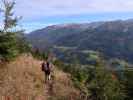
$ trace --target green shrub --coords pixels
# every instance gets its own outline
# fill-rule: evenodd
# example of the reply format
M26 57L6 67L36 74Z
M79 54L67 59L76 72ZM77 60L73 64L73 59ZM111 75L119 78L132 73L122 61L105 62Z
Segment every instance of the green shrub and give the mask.
M0 16L4 19L3 21L3 27L4 28L0 29L0 60L5 61L9 61L13 59L20 53L22 53L22 50L23 52L26 46L26 42L25 44L23 40L22 42L22 38L23 38L22 36L20 40L20 37L19 37L22 32L21 30L17 30L16 28L17 24L19 18L15 17L14 18L14 13L12 11L15 3L7 0L3 0L2 2L3 4L2 8L0 8L2 12L1 12L3 16ZM4 18L3 17L4 15Z

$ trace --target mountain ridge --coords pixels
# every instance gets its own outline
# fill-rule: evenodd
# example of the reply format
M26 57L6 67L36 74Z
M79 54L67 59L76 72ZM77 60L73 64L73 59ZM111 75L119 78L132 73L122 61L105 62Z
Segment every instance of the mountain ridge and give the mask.
M54 49L53 48L55 46L72 47L76 47L75 51L76 53L76 50L92 50L100 52L106 56L108 57L112 57L126 60L130 62L132 61L133 57L133 50L132 46L133 42L133 19L129 19L127 20L121 20L109 21L97 22L85 24L69 24L61 26L63 24L57 25L49 26L41 30L32 32L27 36L29 41L32 43L35 48L39 48L42 51L49 47L53 49L54 50L58 57L57 51L58 52L60 52L60 50Z

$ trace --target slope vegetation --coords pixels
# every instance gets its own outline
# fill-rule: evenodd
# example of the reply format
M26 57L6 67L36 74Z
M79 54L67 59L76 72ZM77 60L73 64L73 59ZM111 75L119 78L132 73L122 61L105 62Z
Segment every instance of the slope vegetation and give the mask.
M74 87L71 80L70 75L66 74L60 70L58 70L55 66L53 76L54 76L50 82L46 84L44 81L44 74L41 70L41 61L35 59L30 55L28 55L24 54L16 59L16 60L8 64L1 64L0 67L0 96L4 98L6 98L10 100L77 100L79 93L80 92L76 89Z

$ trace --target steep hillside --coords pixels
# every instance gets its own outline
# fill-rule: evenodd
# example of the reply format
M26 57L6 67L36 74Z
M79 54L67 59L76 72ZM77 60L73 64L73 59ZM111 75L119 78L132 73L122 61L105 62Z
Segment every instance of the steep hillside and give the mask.
M78 98L79 92L77 89L75 89L70 78L70 75L67 74L56 68L54 68L54 76L53 80L51 80L49 84L44 83L44 74L41 70L40 65L41 65L41 61L34 59L32 56L28 55L25 55L18 57L16 60L6 65L0 65L0 97L8 96L6 97L7 99L5 100L75 100Z
M56 25L47 27L41 30L38 30L31 33L27 36L29 41L34 45L34 47L38 48L43 51L44 50L49 46L57 55L59 58L63 54L59 55L62 49L60 51L60 48L74 48L70 50L72 51L70 52L82 52L82 50L92 50L100 52L106 56L108 58L117 58L126 60L130 62L132 62L133 56L133 20L129 20L121 21L123 20L119 20L115 21L101 22L86 24L80 24ZM80 53L78 56L81 55Z
M39 47L42 51L43 50L49 47L53 47L53 43L55 45L58 40L64 37L71 35L76 35L78 33L85 31L87 29L93 29L101 25L104 22L93 22L95 23L76 24L62 24L49 26L45 28L34 31L27 35L26 36L29 41L34 44L35 47Z

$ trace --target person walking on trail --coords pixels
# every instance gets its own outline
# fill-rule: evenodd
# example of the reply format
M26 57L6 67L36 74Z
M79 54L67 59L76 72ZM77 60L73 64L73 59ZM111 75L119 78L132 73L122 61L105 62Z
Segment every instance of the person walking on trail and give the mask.
M51 63L47 60L43 62L42 65L42 71L44 72L45 76L45 82L49 81L51 77L52 64L49 64Z

